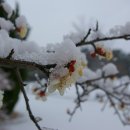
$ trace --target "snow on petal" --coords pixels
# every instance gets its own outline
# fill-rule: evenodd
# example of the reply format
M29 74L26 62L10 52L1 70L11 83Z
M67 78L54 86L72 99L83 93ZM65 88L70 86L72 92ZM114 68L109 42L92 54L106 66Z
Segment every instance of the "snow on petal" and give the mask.
M85 62L84 62L82 54L75 45L75 44L71 42L68 40L69 41L64 41L62 45L60 45L61 49L58 49L57 47L55 53L58 58L58 62L57 60L58 65L51 71L50 78L50 82L48 86L48 91L50 92L54 92L52 91L58 90L61 95L63 95L65 91L65 89L71 86L71 84L75 83L83 74L83 70L85 66ZM62 48L63 48L65 49L62 50ZM61 47L62 46L64 47Z
M27 21L25 16L22 15L18 17L15 21L16 25L18 28L22 26L26 26L27 25Z

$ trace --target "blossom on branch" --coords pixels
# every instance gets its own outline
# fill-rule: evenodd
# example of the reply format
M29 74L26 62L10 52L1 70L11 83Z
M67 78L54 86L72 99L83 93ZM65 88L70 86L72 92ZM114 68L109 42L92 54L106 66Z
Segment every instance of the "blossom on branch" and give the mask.
M16 25L16 30L18 34L20 37L21 39L22 37L22 39L26 37L28 30L26 18L23 16L18 17L15 21Z
M57 89L59 91L60 95L63 95L65 91L65 89L69 87L76 82L78 78L83 75L83 70L85 66L80 61L78 64L78 61L74 60L72 61L71 61L69 65L68 66L68 67L59 66L55 68L55 70L51 73L50 78L49 87L48 85L48 90L50 93L55 91ZM59 71L63 72L64 73L59 73Z
M97 44L95 47L94 53L93 51L91 54L91 55L94 59L97 55L101 58L104 58L108 60L111 60L113 58L113 54L111 50L106 48L104 48L104 46Z
M48 92L51 93L57 90L60 92L60 95L63 95L65 91L65 89L69 87L77 81L79 77L81 77L83 74L83 70L86 66L86 60L84 56L76 46L71 41L67 40L61 44L61 46L62 54L60 50L57 50L58 57L61 56L58 62L60 63L54 68L53 68L50 74L48 88ZM71 49L69 52L68 49ZM63 50L62 48L63 46Z

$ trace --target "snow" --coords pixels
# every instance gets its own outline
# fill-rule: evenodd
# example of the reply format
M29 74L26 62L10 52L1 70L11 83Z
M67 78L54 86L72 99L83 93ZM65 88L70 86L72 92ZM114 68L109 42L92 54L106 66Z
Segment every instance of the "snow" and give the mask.
M4 58L7 57L12 49L14 50L14 53L12 57L14 59L24 61L28 61L43 65L50 64L56 64L56 67L54 68L50 71L51 73L49 78L50 80L48 87L48 90L53 89L49 92L55 91L57 87L61 95L63 95L65 88L70 86L71 84L76 82L76 81L82 74L82 72L85 66L86 66L85 62L86 63L84 55L83 55L78 47L76 47L74 43L69 39L64 39L64 41L60 43L54 44L50 51L48 47L46 48L48 49L39 46L35 43L34 42L22 41L21 40L9 37L8 33L4 30L0 30L0 56ZM74 69L72 71L72 73L70 69ZM71 62L74 62L72 65ZM20 23L19 21L18 19L18 23ZM69 66L71 67L69 70ZM68 68L67 66L68 64Z
M3 19L5 18L0 18L0 28L3 29L7 31L14 30L15 28L13 24L8 20Z
M85 40L90 41L94 39L101 38L105 36L105 34L103 34L102 30L98 29L100 30L94 31L96 28L96 23L95 21L95 25L90 24L92 23L86 23L85 25L84 21L80 21L80 24L74 23L73 26L74 27L74 31L68 34L64 35L63 39L64 38L65 39L67 39L67 38L72 40L75 44L79 42L85 37L88 32L89 29L91 29L91 33L90 34L87 38L87 39Z
M99 74L98 76L95 72L88 68L85 68L83 74L83 76L78 79L78 83L79 82L81 83L86 81L89 80L96 79L101 76Z
M130 81L130 77L128 76L122 76L120 79L120 81L122 84L129 83Z
M112 93L114 92L113 88L114 88L115 84L114 84L114 81L110 79L106 79L104 84L103 83L101 87L103 87L107 92ZM104 85L104 86L103 86Z
M37 44L33 42L23 41L16 39L11 38L9 37L7 32L3 30L0 30L0 43L1 41L0 48L0 55L1 57L5 57L8 56L8 55L13 48L15 52L13 56L14 59L28 61L35 62L43 65L48 64L57 64L62 65L66 64L72 60L75 59L80 60L82 56L80 55L81 53L79 49L69 40L66 40L59 44L55 44L54 47L54 49L55 53L48 53L46 49L46 48L41 47L37 45ZM48 51L50 51L49 49Z
M126 24L124 25L117 25L111 29L110 28L110 33L109 31L110 35L117 36L123 35L130 34L130 22L126 22Z
M106 76L109 76L114 75L118 73L119 73L117 68L113 63L109 63L105 65L104 64L103 68L99 69L96 70L96 72L91 70L92 69L90 69L86 67L84 70L83 76L78 79L78 82L82 83L83 82L88 81L86 80L91 80L99 78L103 77L102 76L103 73L105 77ZM103 86L103 82L105 82L101 80L103 79L99 80L92 83L97 84L100 86ZM129 81L127 80L128 78L127 76L127 79L124 77L127 81L125 82Z
M25 16L22 15L18 17L15 21L15 23L18 28L22 27L26 27L27 25L27 21Z
M78 110L74 116L71 122L67 121L69 120L69 116L65 113L68 108L73 108L74 106L73 102L74 94L74 90L70 89L67 94L63 97L55 95L53 95L49 98L47 102L38 101L34 99L33 95L29 95L30 102L33 112L35 116L40 116L43 120L39 122L42 127L46 127L61 130L84 130L88 129L93 130L108 130L112 129L117 130L129 130L130 126L123 126L119 120L117 116L115 116L114 111L108 107L106 108L104 112L101 112L101 110L102 104L96 103L92 101L90 102L84 103L82 106L82 111ZM25 129L36 130L36 128L29 118L27 113L26 110L24 101L22 96L21 95L20 100L15 110L21 113L22 115L20 118L9 121L0 125L0 130L21 130Z
M104 66L102 70L103 70L105 76L114 75L118 73L117 67L112 63L108 63L108 64Z
M13 11L11 7L8 3L4 2L3 4L2 2L2 5L4 9L8 15L8 18L12 15Z

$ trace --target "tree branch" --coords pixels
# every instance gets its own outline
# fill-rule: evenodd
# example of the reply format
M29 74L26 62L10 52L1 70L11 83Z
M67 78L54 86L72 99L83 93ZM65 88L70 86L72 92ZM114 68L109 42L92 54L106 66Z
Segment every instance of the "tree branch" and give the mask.
M49 73L49 69L51 68L53 68L57 65L54 64L50 65L42 65L34 62L26 61L12 59L4 58L0 58L0 66L4 67L13 68L18 68L16 67L21 68L36 69L40 70L41 71L47 75L48 77Z
M14 49L12 49L9 54L6 58L7 59L11 59L13 54L14 54Z
M107 75L109 76L104 76L93 79L88 80L81 83L76 83L76 85L82 86L80 87L84 89L83 90L81 94L77 93L76 104L76 105L72 111L68 111L68 113L70 116L70 120L71 120L73 116L76 112L79 107L80 109L80 104L85 101L87 100L83 99L94 91L96 90L100 90L104 92L103 96L102 94L101 97L101 101L103 102L106 100L102 100L107 97L108 100L107 99L102 110L104 109L108 101L110 102L113 106L121 122L125 125L130 124L130 122L126 121L127 119L127 118L124 114L124 120L121 116L120 112L116 106L113 105L120 105L122 105L120 106L126 110L130 107L130 95L124 92L127 91L128 86L130 83L130 81L113 86L113 90L112 92L106 89L102 86L102 87L98 85L92 83L94 83L94 82L99 80L104 79L104 81L108 78L110 78L114 76L117 76L115 75ZM122 113L124 112L122 109ZM123 87L122 89L120 88ZM115 103L113 102L116 101ZM120 89L120 93L119 91Z
M28 112L30 118L34 123L38 129L38 130L42 130L40 126L38 124L33 114L32 113L29 103L29 100L25 91L22 80L21 75L18 68L15 69L15 70L17 78L17 79L19 83L20 88L23 94L26 105L26 108Z
M127 35L115 36L107 37L101 38L97 38L93 40L88 41L80 42L76 44L77 48L79 46L87 45L90 45L97 42L103 41L116 40L124 39L125 40L130 40L130 34L125 34Z
M91 33L92 29L90 28L87 33L85 37L78 43L75 45L79 44L83 44Z
M80 85L87 84L101 79L105 79L110 78L118 75L116 74L112 75L102 76L100 77L88 80L85 81L80 83L78 81L77 84Z

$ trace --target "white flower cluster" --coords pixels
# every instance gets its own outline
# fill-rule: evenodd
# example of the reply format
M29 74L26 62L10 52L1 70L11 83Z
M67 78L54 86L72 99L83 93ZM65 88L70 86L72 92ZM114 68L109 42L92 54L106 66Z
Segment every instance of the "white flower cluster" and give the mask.
M79 61L75 59L73 60L71 60L69 64L67 64L69 65L65 67L63 66L55 66L57 67L53 69L55 70L52 70L50 77L50 80L48 88L48 92L51 93L55 91L56 90L58 90L61 96L62 95L63 95L65 91L65 89L69 87L77 81L79 77L80 78L83 74L83 70L85 66L85 63L83 61Z
M75 44L70 41L71 40L66 40L60 44L55 44L57 45L53 46L53 50L48 50L51 54L50 55L48 63L49 62L57 65L56 66L56 67L50 70L50 74L49 79L47 90L47 95L57 90L59 91L60 95L63 95L66 89L76 82L83 74L83 70L86 66L87 62L85 57L75 45ZM36 90L35 92L36 96L38 91L39 94L41 92ZM49 60L52 59L52 61ZM52 51L52 54L51 52ZM42 93L41 94L42 96Z
M20 38L22 39L26 37L28 30L28 24L26 18L23 16L15 16L17 17L13 20L11 20L13 16L14 18L15 14L15 10L14 12L13 10L6 2L2 2L0 6L2 7L7 14L8 15L4 17L0 17L0 29L6 30L9 34L11 31L14 31L19 37Z
M22 41L18 39L11 38L5 28L3 27L4 28L0 30L0 57L7 57L11 50L14 49L14 53L12 57L14 59L20 60L33 62L38 63L43 65L50 64L56 64L56 67L51 70L50 73L49 81L48 86L48 92L50 93L56 90L56 89L59 90L60 94L63 95L65 88L69 87L71 84L75 83L78 78L83 75L82 74L83 68L85 67L86 63L86 58L83 58L83 54L80 51L71 40L66 38L62 43L58 43L49 47L42 48L33 42L28 42ZM21 16L16 19L16 25L19 29L22 26L26 26L26 19L22 16ZM22 31L21 34L22 36Z

